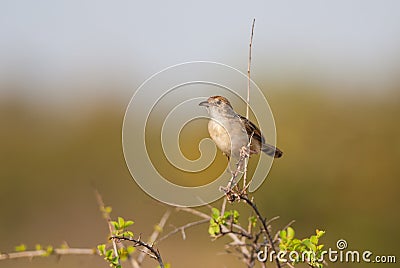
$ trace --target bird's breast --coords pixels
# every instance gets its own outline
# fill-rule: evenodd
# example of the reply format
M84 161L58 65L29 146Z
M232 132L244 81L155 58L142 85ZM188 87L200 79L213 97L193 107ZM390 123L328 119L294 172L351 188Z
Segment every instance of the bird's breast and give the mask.
M214 120L210 120L208 124L208 129L210 136L221 151L228 156L238 157L240 155L240 151L242 147L247 145L248 141L248 136L245 130L240 121L235 120L227 124L223 125L218 122Z
M230 154L231 147L231 143L229 135L225 128L220 124L213 120L210 120L208 124L208 129L210 136L220 150L225 154L229 156Z

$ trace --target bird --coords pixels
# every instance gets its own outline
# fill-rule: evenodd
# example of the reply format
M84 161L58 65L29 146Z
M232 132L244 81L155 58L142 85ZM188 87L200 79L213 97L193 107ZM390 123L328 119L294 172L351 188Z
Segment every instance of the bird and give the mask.
M259 154L261 151L274 158L282 158L283 152L275 146L266 143L265 139L258 127L245 117L235 112L231 104L228 99L222 96L212 96L198 105L206 107L210 117L208 124L208 131L211 138L219 149L228 157L228 161L232 157L239 158L242 150L243 146L247 146L250 141L250 147L249 156L253 154Z

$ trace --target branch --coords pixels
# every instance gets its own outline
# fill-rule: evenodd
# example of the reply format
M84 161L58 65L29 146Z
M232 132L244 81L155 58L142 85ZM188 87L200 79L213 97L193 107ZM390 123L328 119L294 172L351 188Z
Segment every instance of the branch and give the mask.
M177 211L184 211L192 214L202 218L205 219L206 219L210 220L211 218L210 216L204 213L191 208L185 207L179 207L178 206Z
M253 211L256 213L257 217L261 223L265 232L267 235L267 237L272 248L275 252L277 252L275 248L274 242L268 229L268 227L266 223L266 219L263 218L257 207L255 203L253 203L250 199L249 200L245 194L240 194L239 197L252 207ZM282 267L279 261L278 258L275 257L275 260L278 268Z
M250 76L251 66L252 50L252 46L254 31L255 22L255 18L254 17L252 25L251 32L249 47L248 69L247 71L248 79L247 91L246 108L246 119L249 119L249 113L250 93L251 80ZM247 177L247 170L248 158L245 158L244 172L243 183L243 191L246 191ZM250 137L250 142L248 143L251 143L251 139Z
M173 235L179 232L179 231L182 232L183 237L184 241L186 239L185 230L185 229L198 225L203 224L209 222L209 219L203 219L198 221L189 223L180 227L176 228L172 231L162 237L158 240L158 243L166 239L172 235Z
M169 211L168 209L164 214L160 220L160 221L154 230L152 234L149 239L149 243L152 243L157 240L158 237L165 225L165 224L169 217L171 213L170 209ZM146 248L145 250L141 252L139 256L137 257L137 261L140 266L144 259L144 258L148 252L148 251Z
M165 267L161 256L158 250L157 250L151 245L140 240L140 238L138 239L130 238L126 237L114 236L113 236L109 238L114 241L117 240L123 240L133 242L135 247L140 246L144 247L152 253L153 254L145 253L148 255L153 258L157 260L161 268L163 268Z
M283 228L280 230L284 230L291 226L295 221L296 220L293 220L291 221ZM274 237L274 241L277 241L279 236L280 231L277 231L277 232Z
M250 255L250 253L246 247L246 245L244 245L238 236L238 235L231 233L227 233L227 235L234 241L230 244L234 245L238 245L241 247L241 251L246 260ZM209 221L211 218L211 216L191 208L177 208L177 210L181 210L192 214L200 217ZM223 226L221 226L221 231L224 232L229 232L229 230L227 227Z
M55 248L50 254L48 251L44 250L25 251L19 252L6 253L0 254L0 260L12 259L23 258L44 257L51 255L59 256L64 255L99 255L96 249L82 248Z
M114 232L115 231L113 226L111 223L111 218L105 207L102 197L99 192L95 189L95 191L97 202L99 206L100 211L103 213L103 216L107 222L107 223L109 230L110 236L112 236ZM118 252L117 245L115 240L112 240L113 247L115 255L118 259L118 264L120 264L120 262ZM134 263L133 266L135 266Z
M248 120L249 112L250 92L250 86L251 82L250 75L251 68L252 50L252 46L254 31L255 21L255 17L253 20L251 31L250 41L249 45L249 49L248 66L248 71L247 69L248 78L247 97L246 116L246 117Z

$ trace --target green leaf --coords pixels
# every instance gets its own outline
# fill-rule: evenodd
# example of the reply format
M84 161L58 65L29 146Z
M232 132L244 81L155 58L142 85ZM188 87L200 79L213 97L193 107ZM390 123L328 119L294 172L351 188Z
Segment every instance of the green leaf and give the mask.
M302 242L303 246L304 245L311 250L315 252L316 252L316 246L309 240L311 239L304 239Z
M129 231L126 231L122 233L122 236L127 237L133 237L134 236L133 232Z
M325 233L325 231L319 230L317 228L316 232L317 238L318 238L322 237Z
M119 258L122 262L123 261L127 260L128 256L127 252L126 251L125 249L124 251L119 254Z
M107 258L111 258L113 254L113 250L109 249L111 250L107 250L105 253L105 255Z
M284 240L288 239L287 238L287 234L285 230L281 230L279 234L280 238Z
M220 231L219 226L213 219L210 219L210 223L208 231L211 236L216 236L219 232Z
M255 227L257 222L257 218L255 216L251 216L250 218L249 216L249 221L253 227Z
M53 253L54 251L54 250L53 246L50 245L46 247L46 253L49 255Z
M17 246L15 246L15 251L20 252L26 251L26 245L25 244L21 244Z
M112 211L112 207L111 206L108 206L104 207L104 212L108 214L110 214Z
M136 249L134 249L136 248L132 246L128 246L126 249L128 254L130 255L130 254L134 253Z
M125 228L126 228L134 224L134 222L129 220L125 222L124 227Z
M315 245L319 244L318 243L318 237L316 235L312 235L310 238L310 241Z
M233 220L234 223L238 223L238 220L240 215L238 211L237 210L233 210L232 212Z
M115 221L111 221L111 223L113 226L115 230L119 230L120 229L120 225Z
M292 227L288 227L287 230L287 238L289 241L293 239L294 238L295 232L293 228Z
M225 211L224 216L223 214L223 219L227 219L231 217L232 213L232 211Z
M42 246L40 244L36 244L35 246L35 250L38 251L42 250Z
M101 244L97 246L97 248L100 253L100 255L105 255L105 244Z
M213 207L212 210L212 218L216 220L220 215L220 211L216 208Z
M301 244L302 241L298 239L296 239L296 238L292 240L291 243L292 245L296 245Z
M111 264L114 264L112 265L117 266L119 263L119 258L118 257L114 257L110 260Z
M122 217L118 217L118 222L119 228L117 229L123 229L125 225L125 221Z

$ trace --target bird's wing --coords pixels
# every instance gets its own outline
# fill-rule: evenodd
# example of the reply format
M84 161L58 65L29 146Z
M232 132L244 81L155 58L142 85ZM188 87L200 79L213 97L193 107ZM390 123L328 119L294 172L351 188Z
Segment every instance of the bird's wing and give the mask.
M258 141L263 145L265 140L259 129L256 125L246 118L240 115L238 115L238 116L243 123L244 127L245 126L247 134L250 136L252 135L252 139L254 139Z
M283 152L274 146L269 144L265 144L265 139L261 133L258 127L249 120L246 118L240 115L238 115L240 119L243 123L246 129L246 131L249 136L253 135L252 137L253 141L255 141L259 142L259 145L255 145L255 143L251 142L252 147L251 149L257 153L258 153L260 149L262 151L271 156L276 158L280 158L283 154ZM252 146L257 146L261 147L258 149L254 149L256 148Z

